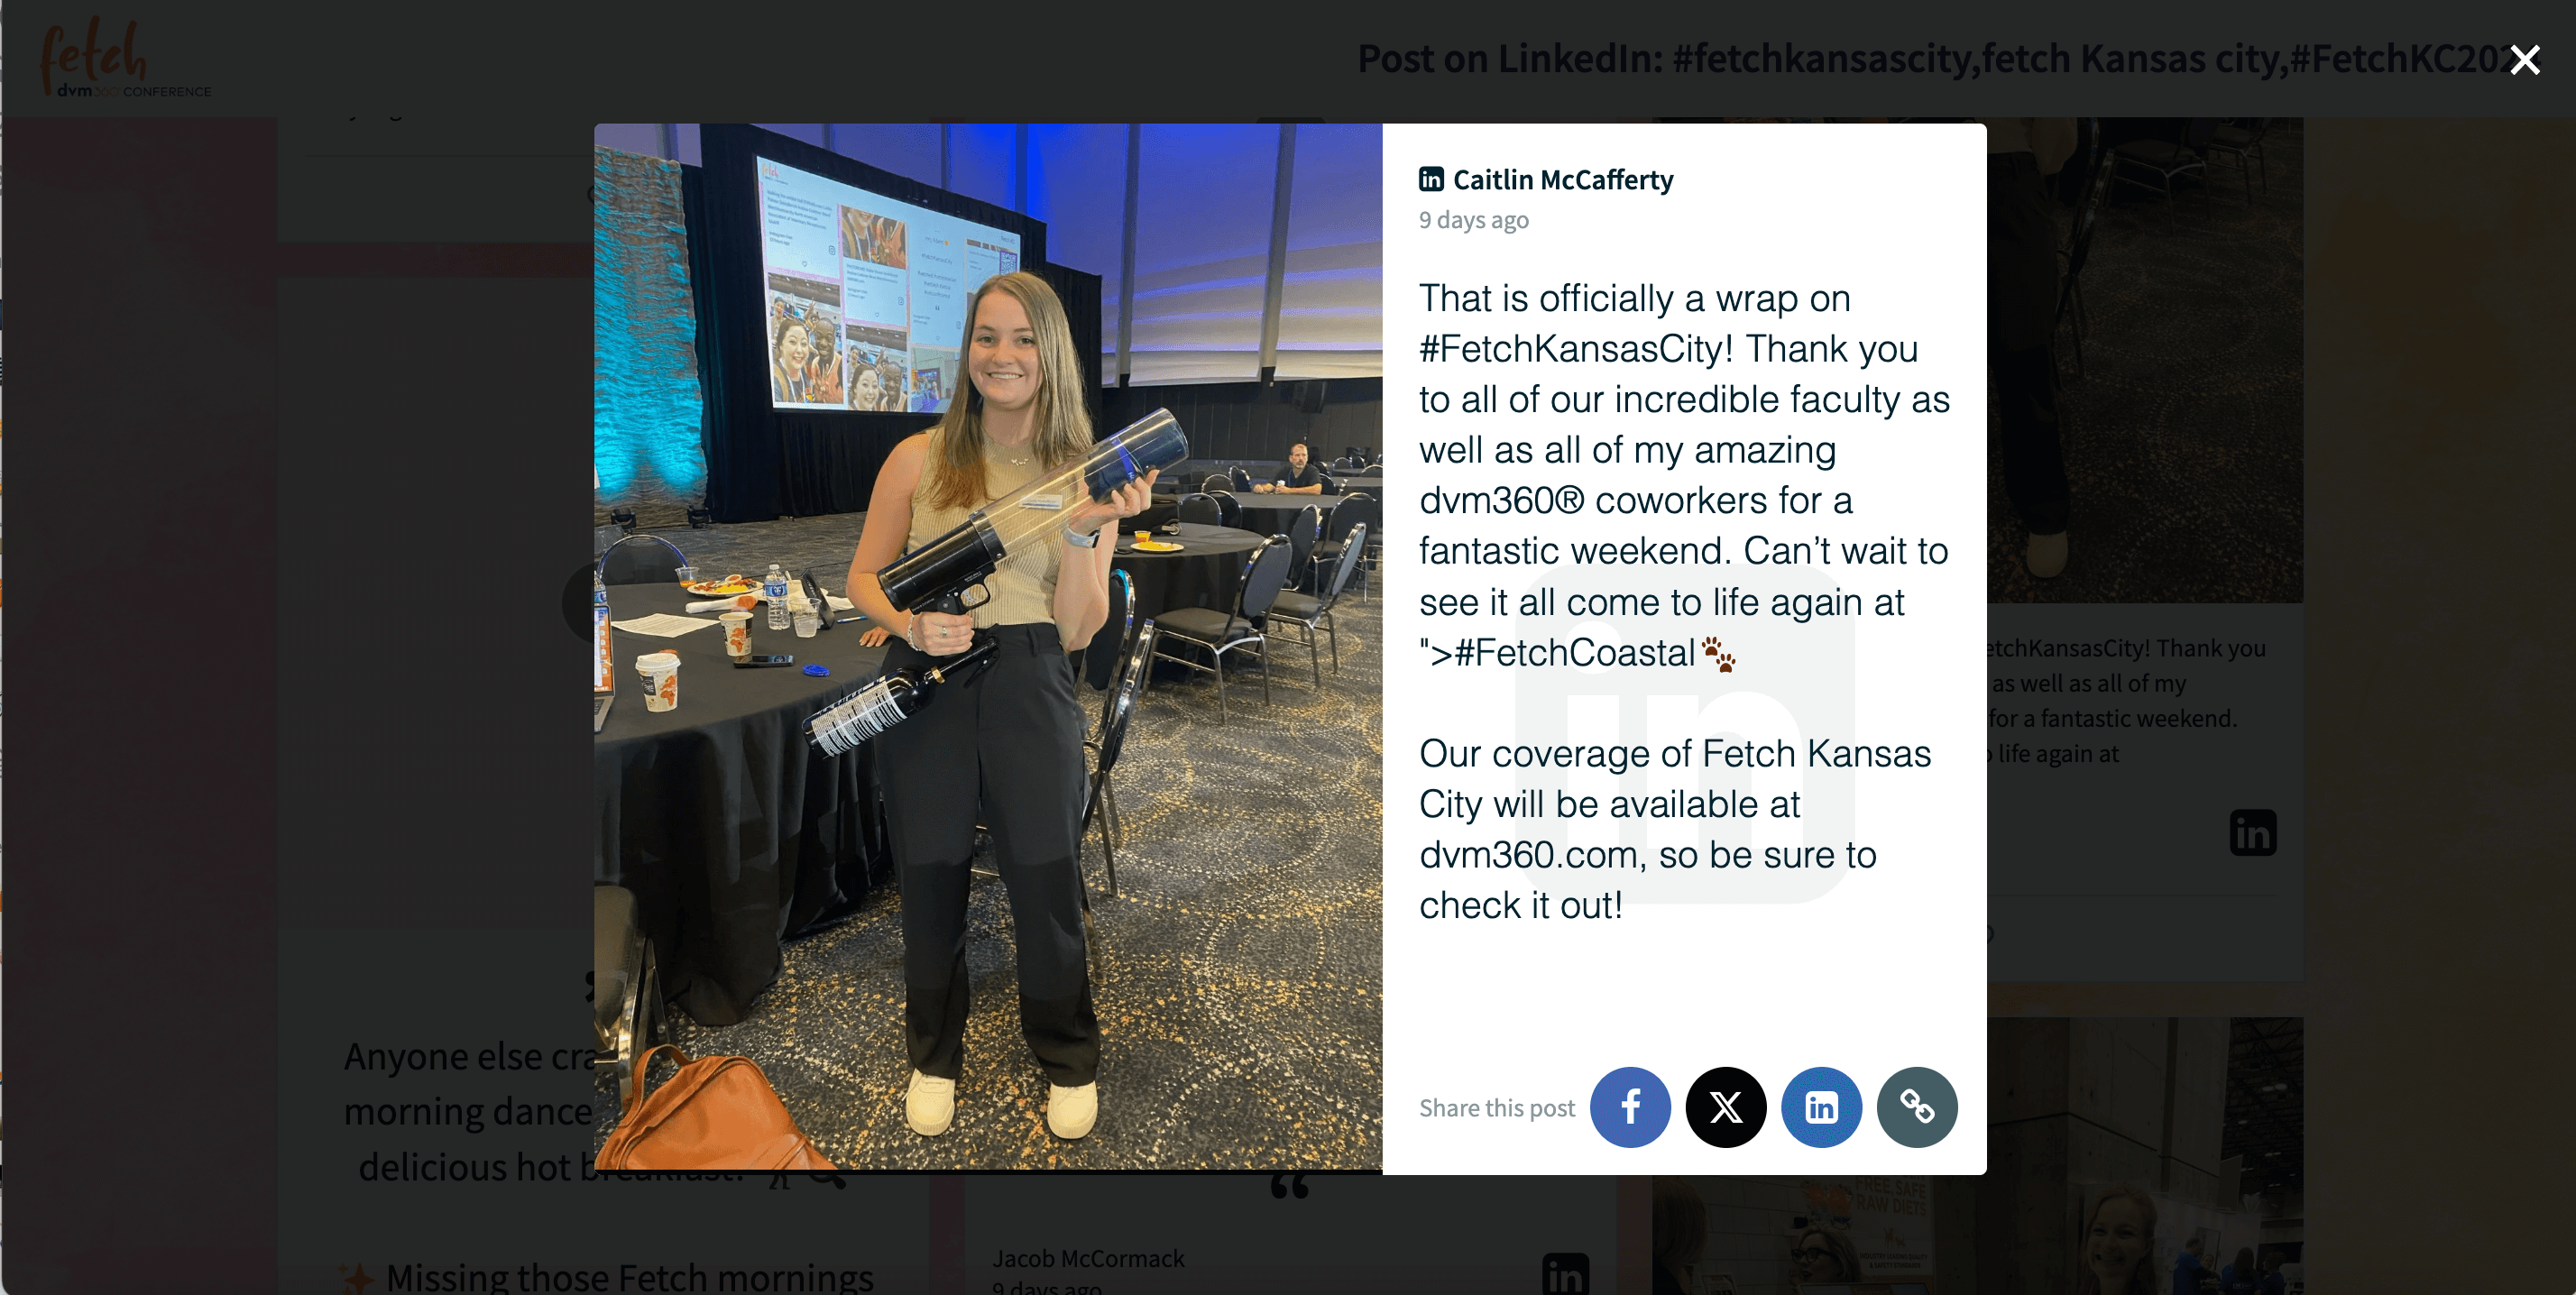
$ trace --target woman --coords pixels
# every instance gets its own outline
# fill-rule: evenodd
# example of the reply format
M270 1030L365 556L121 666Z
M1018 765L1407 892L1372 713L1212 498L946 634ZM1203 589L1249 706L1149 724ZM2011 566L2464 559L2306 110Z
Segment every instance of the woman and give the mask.
M1860 1266L1855 1248L1842 1232L1821 1226L1808 1226L1792 1240L1793 1279L1799 1285L1838 1285L1858 1281Z
M2232 1263L2223 1268L2220 1277L2221 1290L2228 1295L2258 1295L2260 1278L2255 1266L2254 1253L2250 1247L2240 1247Z
M2153 1243L2157 1212L2152 1198L2135 1186L2120 1184L2107 1189L2095 1202L2082 1239L2084 1270L2077 1283L2078 1295L2158 1295L2153 1262Z
M964 938L970 857L981 803L1013 910L1023 1031L1050 1083L1045 1122L1058 1138L1085 1137L1098 1117L1098 1028L1088 983L1077 831L1085 778L1082 717L1067 652L1084 646L1108 618L1107 579L1115 549L1099 533L1148 506L1154 473L1100 503L1079 494L1062 502L1062 526L1046 541L1010 555L984 584L991 597L968 615L911 612L889 605L875 573L895 558L961 524L974 509L1083 455L1092 443L1078 358L1063 305L1040 278L1015 272L986 280L970 303L964 347L968 389L934 428L898 444L881 469L847 585L856 607L895 636L886 667L927 668L970 647L980 632L997 642L998 656L966 680L947 684L924 711L880 737L878 759L902 897L907 993L907 1124L924 1137L942 1134L952 1122L969 1006Z
M807 369L816 351L806 325L802 320L782 316L775 330L772 363L773 398L780 403L804 403L808 402Z
M1707 1237L1707 1206L1687 1179L1669 1176L1654 1177L1650 1234L1654 1258L1651 1280L1652 1295L1693 1295L1695 1268L1704 1250Z
M852 386L850 404L854 410L875 411L881 407L883 389L882 380L877 369L871 365L858 367L856 382Z

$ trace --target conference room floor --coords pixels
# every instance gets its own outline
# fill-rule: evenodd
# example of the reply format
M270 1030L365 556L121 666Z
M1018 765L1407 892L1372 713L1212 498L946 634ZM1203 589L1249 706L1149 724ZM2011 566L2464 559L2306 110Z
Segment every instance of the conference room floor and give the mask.
M978 879L968 914L973 1003L955 1125L942 1137L920 1138L903 1124L902 950L899 899L890 891L843 925L787 946L785 973L740 1025L718 1030L679 1020L674 1036L690 1054L746 1055L759 1062L804 1131L835 1164L864 1169L1375 1169L1381 1161L1380 670L1378 606L1349 595L1340 603L1341 670L1313 689L1303 647L1274 646L1273 706L1261 705L1258 679L1230 670L1229 722L1219 727L1207 678L1166 668L1143 698L1114 777L1126 830L1118 851L1119 895L1105 896L1097 829L1082 856L1094 889L1093 987L1103 1030L1101 1121L1088 1139L1060 1143L1042 1125L1047 1085L1020 1036L1008 897L998 881ZM856 515L661 533L703 566L756 572L772 561L843 571L861 526Z
M2064 460L2072 498L2068 565L2058 578L2034 579L2024 566L2028 532L2003 491L1999 403L1990 401L1988 600L1999 603L2300 602L2304 587L2304 123L2277 120L2267 140L2269 187L2222 166L2205 182L2186 178L2174 202L2124 183L2115 186L2080 280L2091 323L2079 379L2070 324L2057 333ZM2060 206L2061 230L2072 215Z

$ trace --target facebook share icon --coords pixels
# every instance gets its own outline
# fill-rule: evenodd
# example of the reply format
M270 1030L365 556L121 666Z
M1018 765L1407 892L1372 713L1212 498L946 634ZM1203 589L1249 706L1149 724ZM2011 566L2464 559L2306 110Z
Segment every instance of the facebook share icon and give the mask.
M1596 1128L1606 1140L1620 1147L1635 1148L1653 1142L1665 1129L1673 1109L1668 1092L1657 1077L1643 1068L1625 1067L1611 1071L1596 1086L1590 1101L1590 1115Z

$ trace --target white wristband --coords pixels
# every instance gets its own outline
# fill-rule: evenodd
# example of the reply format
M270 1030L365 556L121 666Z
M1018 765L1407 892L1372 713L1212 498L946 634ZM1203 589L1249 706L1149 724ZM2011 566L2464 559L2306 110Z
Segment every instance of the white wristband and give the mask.
M1096 547L1098 540L1097 532L1090 536L1083 536L1074 531L1070 526L1062 528L1065 540L1076 547L1088 549Z

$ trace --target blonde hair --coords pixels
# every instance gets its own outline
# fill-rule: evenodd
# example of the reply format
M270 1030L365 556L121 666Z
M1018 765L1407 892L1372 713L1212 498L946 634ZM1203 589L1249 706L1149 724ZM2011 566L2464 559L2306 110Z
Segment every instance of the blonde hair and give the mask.
M1800 1229L1791 1239L1790 1250L1794 1259L1809 1236L1821 1238L1840 1272L1834 1280L1845 1283L1858 1282L1861 1276L1860 1262L1855 1248L1846 1235L1837 1230L1817 1224Z
M1677 1283L1684 1281L1685 1271L1698 1263L1705 1248L1707 1236L1707 1206L1695 1188L1683 1178L1656 1175L1652 1184L1651 1242L1655 1262L1667 1269Z
M1001 291L1019 302L1027 314L1039 353L1041 380L1035 411L1036 432L1031 445L1042 468L1053 470L1085 451L1095 439L1084 399L1084 380L1067 313L1051 287L1032 273L1017 271L987 279L970 300L960 358L972 356L976 316L986 295ZM963 381L931 438L929 504L939 508L972 509L992 499L986 483L983 397L971 380Z
M2130 1295L2150 1294L2157 1289L2154 1244L2157 1210L2154 1200L2143 1189L2121 1182L2105 1190L2088 1211L2079 1238L2079 1257L2090 1243L2090 1233L2102 1209L2113 1199L2129 1200L2141 1216L2141 1258L2127 1280ZM2078 1295L2104 1295L2100 1279L2088 1263L2079 1262Z

